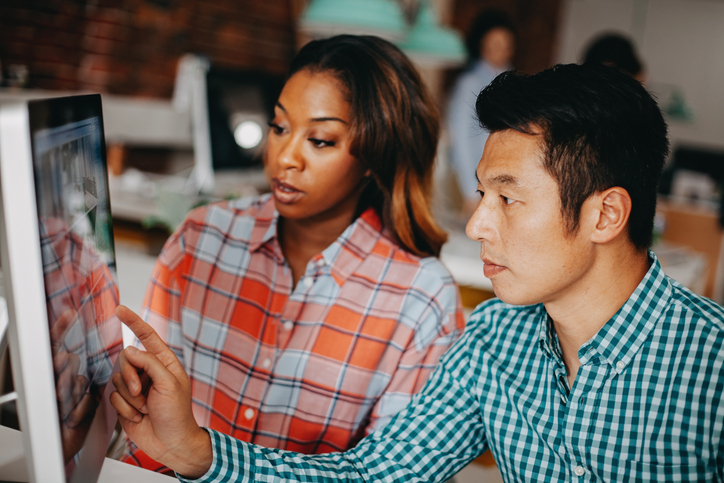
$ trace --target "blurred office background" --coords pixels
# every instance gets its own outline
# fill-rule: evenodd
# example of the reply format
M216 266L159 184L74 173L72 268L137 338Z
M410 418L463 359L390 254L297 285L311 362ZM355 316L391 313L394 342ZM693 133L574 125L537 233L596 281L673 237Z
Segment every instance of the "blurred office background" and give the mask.
M722 184L724 180L724 70L724 0L214 0L4 0L0 5L0 103L23 97L90 92L102 93L122 302L139 311L156 254L170 232L193 206L226 197L253 194L267 190L259 158L266 132L266 113L275 99L292 56L310 38L344 32L380 34L400 44L418 66L444 113L451 86L463 68L462 39L477 12L492 7L505 11L515 23L518 36L513 66L529 74L558 63L579 61L588 42L602 32L616 31L633 40L646 69L646 87L656 95L670 125L672 152L662 187L655 248L669 274L689 287L721 303L724 299L724 264L722 232ZM442 221L452 234L442 257L459 283L468 310L493 293L476 260L480 248L463 235L464 218L456 208L460 197L447 176L447 136L443 134L439 154L439 172L436 193ZM468 468L457 481L500 481L489 457Z

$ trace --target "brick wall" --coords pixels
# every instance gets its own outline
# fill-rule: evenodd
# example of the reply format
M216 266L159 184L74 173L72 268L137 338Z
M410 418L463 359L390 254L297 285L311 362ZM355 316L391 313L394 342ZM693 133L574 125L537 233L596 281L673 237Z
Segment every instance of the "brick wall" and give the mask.
M28 69L28 87L58 90L84 90L151 97L169 98L172 94L178 58L189 51L206 55L218 66L249 69L278 74L284 73L294 52L293 0L115 0L1 0L0 5L0 58L6 78L10 65L25 65Z

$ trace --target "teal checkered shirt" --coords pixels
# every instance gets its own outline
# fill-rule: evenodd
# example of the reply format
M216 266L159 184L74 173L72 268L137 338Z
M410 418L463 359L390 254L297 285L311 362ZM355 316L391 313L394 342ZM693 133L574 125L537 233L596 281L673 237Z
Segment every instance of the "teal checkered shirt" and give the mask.
M516 481L724 481L724 308L694 294L664 274L656 257L651 252L652 266L631 297L594 337L579 349L580 369L570 391L557 339L543 305L511 306L494 299L479 306L471 317L464 336L447 354L421 393L384 428L376 431L348 452L309 456L251 445L210 430L214 457L211 469L198 482L250 481L391 481L414 482L444 481L490 447L505 481Z

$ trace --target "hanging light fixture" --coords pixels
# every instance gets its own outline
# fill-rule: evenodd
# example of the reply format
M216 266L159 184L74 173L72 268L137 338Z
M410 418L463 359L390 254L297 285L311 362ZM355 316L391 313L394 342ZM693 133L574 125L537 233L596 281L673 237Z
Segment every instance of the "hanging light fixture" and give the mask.
M466 51L461 37L455 30L440 26L432 9L427 1L421 0L415 23L404 40L399 45L413 61L422 66L439 68L452 67L463 64L466 59Z
M375 35L391 41L398 41L405 37L407 26L399 3L394 0L311 0L301 16L299 26L300 30L314 38L323 38L339 34Z

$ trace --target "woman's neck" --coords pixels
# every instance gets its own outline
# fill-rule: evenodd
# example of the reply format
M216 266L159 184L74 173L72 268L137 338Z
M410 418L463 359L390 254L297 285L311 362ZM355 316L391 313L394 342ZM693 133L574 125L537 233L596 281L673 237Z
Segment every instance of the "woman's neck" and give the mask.
M335 241L353 221L352 216L313 221L306 220L302 221L280 218L278 232L279 240L282 251L292 271L294 286L304 274L308 262L316 255L320 253Z

